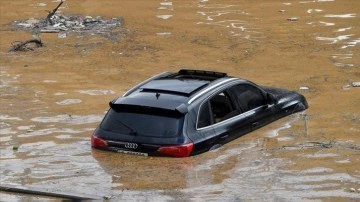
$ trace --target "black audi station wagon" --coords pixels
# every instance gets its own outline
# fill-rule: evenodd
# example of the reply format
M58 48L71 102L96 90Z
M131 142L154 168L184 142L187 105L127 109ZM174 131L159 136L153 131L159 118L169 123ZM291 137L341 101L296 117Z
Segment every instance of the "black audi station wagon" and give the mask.
M108 150L127 154L161 156L186 157L214 149L249 132L288 115L305 110L308 106L306 99L297 92L276 88L256 85L250 81L229 76L225 73L199 70L182 69L176 73L164 72L148 79L132 88L121 97L115 99L109 103L110 108L101 123L94 132L91 139L91 144L93 148Z

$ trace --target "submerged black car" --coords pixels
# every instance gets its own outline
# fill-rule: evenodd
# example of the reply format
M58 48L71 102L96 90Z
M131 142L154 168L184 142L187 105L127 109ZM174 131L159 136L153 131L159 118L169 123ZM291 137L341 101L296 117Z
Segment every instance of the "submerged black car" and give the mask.
M214 149L249 132L285 116L307 109L308 105L304 96L292 91L276 88L257 85L247 80L231 77L225 73L209 71L183 69L176 73L166 72L154 76L132 88L121 97L115 99L109 103L110 108L99 126L94 132L91 139L91 145L95 148L109 150L125 154L185 157Z

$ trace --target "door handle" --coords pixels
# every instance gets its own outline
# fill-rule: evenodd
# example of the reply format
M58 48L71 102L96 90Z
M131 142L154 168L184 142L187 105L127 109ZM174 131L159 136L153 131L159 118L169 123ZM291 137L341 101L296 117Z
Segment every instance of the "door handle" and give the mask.
M257 127L259 124L259 122L253 122L252 125L252 127Z

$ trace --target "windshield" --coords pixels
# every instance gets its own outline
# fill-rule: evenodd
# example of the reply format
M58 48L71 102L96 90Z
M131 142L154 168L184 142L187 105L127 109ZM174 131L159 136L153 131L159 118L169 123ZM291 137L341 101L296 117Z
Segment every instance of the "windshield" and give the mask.
M101 124L101 128L108 131L116 132L126 134L143 136L160 137L173 137L178 135L181 130L183 123L184 118L177 116L166 116L155 114L149 114L136 112L124 112L122 111L118 112L112 109L110 109Z

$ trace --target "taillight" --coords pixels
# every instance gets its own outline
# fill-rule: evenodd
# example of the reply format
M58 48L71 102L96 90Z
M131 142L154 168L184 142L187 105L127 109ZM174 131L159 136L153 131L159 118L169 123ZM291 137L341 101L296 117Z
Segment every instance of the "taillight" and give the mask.
M186 157L190 156L191 153L193 149L193 143L188 143L190 144L178 145L172 146L160 147L157 151L163 154L172 156L177 157Z
M108 145L108 143L104 140L94 135L92 135L91 140L91 146L96 148L97 147L107 147Z

